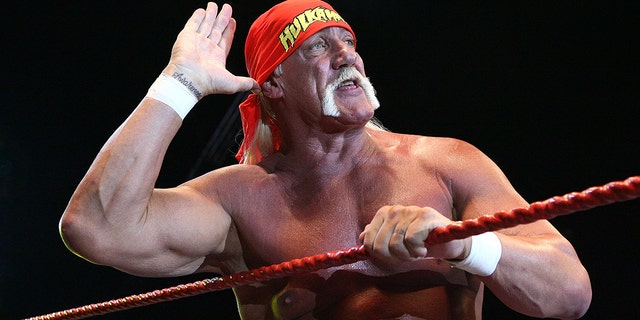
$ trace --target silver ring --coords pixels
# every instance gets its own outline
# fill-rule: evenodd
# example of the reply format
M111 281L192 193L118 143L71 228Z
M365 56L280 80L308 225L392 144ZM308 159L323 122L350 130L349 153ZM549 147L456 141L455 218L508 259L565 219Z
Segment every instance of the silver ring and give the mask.
M401 230L395 229L393 233L396 234L398 234L404 236L406 234L406 230L402 230L401 228Z

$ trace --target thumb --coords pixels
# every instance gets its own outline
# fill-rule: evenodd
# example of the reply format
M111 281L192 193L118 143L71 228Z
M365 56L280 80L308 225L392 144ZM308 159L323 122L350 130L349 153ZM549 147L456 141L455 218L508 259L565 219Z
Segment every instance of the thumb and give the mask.
M257 81L249 77L238 77L239 82L238 85L238 91L251 91L255 93L260 92L261 90L260 86Z

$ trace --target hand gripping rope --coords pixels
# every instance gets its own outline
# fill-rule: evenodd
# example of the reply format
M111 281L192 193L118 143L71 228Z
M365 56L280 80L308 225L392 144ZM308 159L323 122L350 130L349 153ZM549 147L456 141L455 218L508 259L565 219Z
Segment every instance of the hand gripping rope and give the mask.
M28 319L79 319L153 304L235 287L247 285L342 265L369 259L363 245L293 260L221 277L212 278L155 291L126 297L34 317ZM640 197L640 176L634 176L622 181L612 182L602 186L589 188L581 192L574 192L533 203L526 207L499 212L474 219L456 222L432 230L425 241L426 245L442 243L457 239L462 239L470 236L532 222L537 220L548 219L613 203L634 199Z

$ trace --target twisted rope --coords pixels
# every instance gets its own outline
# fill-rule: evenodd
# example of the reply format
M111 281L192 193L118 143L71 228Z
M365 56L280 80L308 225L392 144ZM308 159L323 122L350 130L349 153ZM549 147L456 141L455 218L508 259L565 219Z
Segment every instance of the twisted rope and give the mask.
M153 304L235 287L247 285L347 264L369 259L363 245L293 260L221 277L212 278L112 300L34 317L27 319L79 319ZM425 241L426 245L438 244L487 232L529 223L543 219L548 219L613 203L630 200L640 197L640 176L634 176L622 181L612 182L602 186L589 188L581 192L575 192L534 203L526 207L503 211L469 220L454 222L449 225L432 230Z

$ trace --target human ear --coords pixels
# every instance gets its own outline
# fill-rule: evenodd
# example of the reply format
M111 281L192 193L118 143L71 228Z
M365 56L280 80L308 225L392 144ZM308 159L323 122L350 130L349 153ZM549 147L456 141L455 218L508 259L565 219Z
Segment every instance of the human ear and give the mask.
M282 90L278 84L274 81L270 79L270 80L266 81L261 87L262 92L266 97L274 99L277 98L281 98L283 94Z

